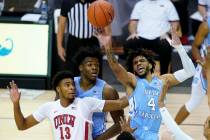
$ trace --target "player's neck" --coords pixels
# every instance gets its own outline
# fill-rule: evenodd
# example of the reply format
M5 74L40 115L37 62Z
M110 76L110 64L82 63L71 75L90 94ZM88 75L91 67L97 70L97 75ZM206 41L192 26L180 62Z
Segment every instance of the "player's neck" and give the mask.
M74 99L60 99L60 103L62 107L67 107L71 104L73 103Z
M96 81L92 81L86 78L81 76L81 78L79 82L80 86L83 90L87 90L93 87L96 83Z
M152 80L152 75L149 71L145 78L148 82L151 82Z

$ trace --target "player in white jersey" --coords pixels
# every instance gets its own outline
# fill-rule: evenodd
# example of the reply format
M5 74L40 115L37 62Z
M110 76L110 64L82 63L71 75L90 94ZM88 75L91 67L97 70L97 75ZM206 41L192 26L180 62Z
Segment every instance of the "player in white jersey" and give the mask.
M104 111L104 112L108 111L119 110L127 106L128 104L127 98L125 97L118 100L99 100L94 98L88 97L83 99L75 98L75 88L73 75L69 71L58 72L54 78L53 86L55 91L59 93L59 100L46 103L42 105L32 114L27 117L24 117L21 111L20 104L20 98L21 94L19 93L18 88L14 81L10 82L10 86L9 88L11 101L13 102L14 110L14 116L16 124L19 130L25 130L39 123L45 119L49 119L54 133L54 140L92 140L91 131L92 114L96 111Z
M192 54L195 60L198 64L196 68L196 72L193 79L192 83L191 96L189 100L182 106L177 114L175 119L177 123L177 124L181 124L189 115L202 101L206 94L207 88L206 72L205 63L205 57L207 54L207 48L209 48L210 44L210 16L208 19L199 26L199 29L195 37L195 39L192 45Z

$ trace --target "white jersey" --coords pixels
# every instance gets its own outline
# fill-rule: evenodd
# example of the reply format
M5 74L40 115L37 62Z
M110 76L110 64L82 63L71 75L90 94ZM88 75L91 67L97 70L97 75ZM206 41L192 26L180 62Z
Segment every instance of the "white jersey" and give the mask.
M104 100L100 100L95 98L88 97L86 98L81 99L79 98L75 98L74 102L67 107L65 107L61 106L60 101L61 100L46 103L39 107L33 114L34 118L39 122L43 121L47 117L50 121L53 129L54 135L54 139L57 140L92 140L92 135L91 137L92 129L91 131L92 121L92 116L93 112L99 112L103 110L104 105L105 101Z

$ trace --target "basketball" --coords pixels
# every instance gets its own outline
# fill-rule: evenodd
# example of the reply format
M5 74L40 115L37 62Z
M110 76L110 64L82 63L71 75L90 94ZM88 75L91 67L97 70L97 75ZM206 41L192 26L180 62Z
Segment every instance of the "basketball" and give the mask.
M98 0L92 3L91 4L88 9L87 13L88 15L88 19L91 24L95 27L104 27L108 25L113 21L114 15L114 9L112 5L108 2L104 0Z

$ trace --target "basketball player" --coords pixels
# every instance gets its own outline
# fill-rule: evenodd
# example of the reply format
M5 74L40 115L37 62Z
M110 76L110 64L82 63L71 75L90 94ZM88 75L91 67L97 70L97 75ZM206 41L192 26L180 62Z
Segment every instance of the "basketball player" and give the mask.
M77 97L83 98L88 97L93 97L99 99L110 100L114 100L119 99L119 96L116 90L114 89L108 84L103 80L98 78L100 68L99 68L102 56L101 53L100 49L99 49L95 47L88 47L80 49L77 53L74 58L78 65L76 66L78 71L80 72L80 76L74 78L76 89ZM106 140L116 135L120 132L120 124L119 126L120 117L123 117L123 111L113 111L115 112L110 112L112 118L115 124L113 124L110 128L106 130L105 119L106 121L106 114L103 112L99 112L93 113L93 132L92 134L93 138L97 138L101 140Z
M60 99L56 101L49 102L42 105L32 114L27 117L24 117L21 111L20 104L20 98L21 94L19 93L18 88L14 81L10 82L10 89L9 87L11 101L13 102L14 112L14 116L16 124L19 130L25 130L35 125L36 125L42 121L47 118L50 120L53 129L54 135L55 140L91 140L92 136L88 134L92 131L90 129L92 117L92 113L98 111L108 111L119 110L127 106L128 102L126 97L118 100L101 100L94 98L85 98L83 99L79 98L75 98L76 93L75 89L75 85L73 79L73 75L69 72L60 72L54 77L53 84L54 89L59 95Z
M111 40L108 36L101 34L97 35L100 42L104 47L106 52L109 64L112 70L117 78L124 86L129 99L129 112L130 122L131 128L137 128L133 133L133 134L137 140L158 140L158 134L162 118L164 122L173 132L177 140L183 139L187 140L191 138L182 132L176 127L172 128L170 127L176 125L175 123L169 122L174 119L168 120L169 113L165 107L161 104L158 104L158 100L162 87L165 82L169 83L169 87L179 84L193 75L195 71L194 65L181 44L179 39L176 33L172 32L172 41L170 42L174 48L176 48L180 56L183 65L183 69L175 72L176 73L162 75L158 77L152 75L154 68L154 62L153 57L148 51L142 50L137 51L130 54L127 61L129 72L123 67L118 62L114 56L111 47Z
M181 124L189 115L202 101L206 94L207 86L206 76L205 71L205 61L204 57L206 56L207 52L207 48L210 44L210 35L209 31L210 27L210 18L208 18L207 21L203 22L199 27L198 31L195 37L195 39L192 45L192 53L194 58L197 63L196 72L193 79L192 83L191 96L189 100L182 106L176 116L175 121L178 123L176 124Z

